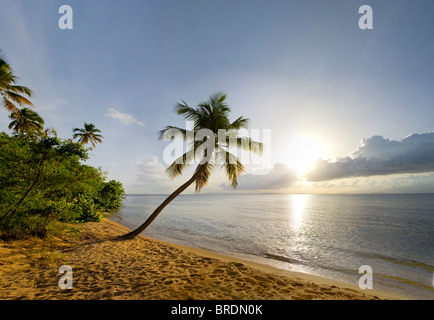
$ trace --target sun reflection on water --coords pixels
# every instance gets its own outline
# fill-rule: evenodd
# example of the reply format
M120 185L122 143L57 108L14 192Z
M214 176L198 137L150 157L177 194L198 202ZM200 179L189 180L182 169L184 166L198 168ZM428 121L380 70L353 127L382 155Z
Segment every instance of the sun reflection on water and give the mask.
M288 202L289 212L289 221L288 221L290 229L295 233L298 234L303 224L303 218L305 214L306 205L310 195L304 194L295 194L293 195L289 195Z

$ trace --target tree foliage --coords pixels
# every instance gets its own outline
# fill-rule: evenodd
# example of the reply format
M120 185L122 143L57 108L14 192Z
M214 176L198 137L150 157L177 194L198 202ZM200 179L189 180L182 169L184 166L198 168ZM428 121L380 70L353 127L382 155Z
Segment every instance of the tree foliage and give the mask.
M15 112L11 113L9 117L12 121L9 125L8 128L21 135L26 134L31 134L35 131L39 131L43 130L44 121L42 117L40 116L34 111L28 108L23 108Z
M96 125L89 123L84 122L84 127L82 128L74 128L73 131L74 132L73 139L77 139L78 137L78 142L84 145L90 142L92 144L93 148L95 147L96 143L101 143L104 137L98 133L102 132L94 126Z
M0 131L0 236L15 237L28 234L44 237L51 231L59 231L67 223L93 221L101 221L102 212L115 210L120 207L124 194L122 183L115 181L107 181L103 172L99 169L83 164L88 157L88 150L83 146L89 142L94 146L103 141L99 131L94 125L85 123L84 129L75 129L73 139L79 138L78 142L59 139L54 129L44 129L44 120L38 113L26 107L17 108L26 105L34 107L27 97L32 97L33 91L26 87L15 84L18 79L0 49L0 105L10 112L11 123L8 128L14 131L13 136Z
M121 184L116 181L107 181L102 170L82 163L88 158L87 150L82 144L58 138L54 131L46 130L29 135L10 135L0 132L0 234L4 236L18 236L28 234L44 237L48 232L58 230L66 223L93 221L101 221L103 211L111 211L119 208L124 192Z
M31 97L33 93L29 88L20 85L16 85L18 78L14 73L12 68L7 62L2 51L0 49L0 104L7 110L12 113L20 112L17 106L28 105L33 107L33 105L25 96Z
M170 178L174 178L182 174L185 169L196 160L200 160L191 178L172 193L147 219L144 223L134 230L123 236L124 239L133 238L145 230L168 204L191 185L195 182L196 192L200 192L203 187L207 184L211 175L215 169L223 169L234 190L238 184L238 178L244 171L244 167L241 161L235 154L231 153L231 149L248 151L260 154L263 149L263 144L241 135L240 129L247 128L249 120L241 116L232 122L229 120L231 109L226 102L226 94L219 92L210 97L195 108L190 107L183 101L175 106L175 112L186 120L193 121L193 130L188 130L172 126L168 126L160 132L160 140L171 140L178 137L184 139L188 144L189 150L173 162L166 170Z

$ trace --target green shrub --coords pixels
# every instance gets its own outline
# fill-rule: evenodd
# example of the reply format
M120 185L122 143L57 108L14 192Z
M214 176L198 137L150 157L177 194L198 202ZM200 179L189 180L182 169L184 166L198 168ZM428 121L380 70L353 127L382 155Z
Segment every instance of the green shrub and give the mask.
M101 221L103 211L111 211L119 208L124 194L122 183L112 180L107 183L103 172L99 169L83 164L88 157L87 151L81 144L66 140L62 140L48 131L31 136L21 135L11 136L3 132L0 133L0 233L4 236L16 236L30 234L45 237L49 231L61 228L62 223L97 221Z
M102 187L99 191L97 196L95 200L98 206L103 209L107 211L113 211L118 209L121 205L121 203L124 198L125 192L121 183L115 180L111 180L107 182L104 182Z

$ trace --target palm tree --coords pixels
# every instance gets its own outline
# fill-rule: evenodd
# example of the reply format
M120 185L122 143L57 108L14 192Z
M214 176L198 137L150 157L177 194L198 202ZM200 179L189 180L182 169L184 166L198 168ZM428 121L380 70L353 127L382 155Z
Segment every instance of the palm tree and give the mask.
M32 103L25 97L21 94L27 95L30 98L33 92L28 88L23 86L15 85L18 78L13 73L13 71L9 64L5 61L4 56L0 49L0 94L2 98L2 103L5 108L12 113L19 112L19 108L15 105L17 104L21 106L24 105L28 105L34 107Z
M206 101L193 108L189 107L185 102L176 104L175 112L187 120L193 121L193 130L189 130L168 126L160 132L160 140L166 140L181 136L189 145L191 149L173 162L165 171L171 179L182 174L183 170L189 166L193 160L200 160L192 177L171 194L150 216L146 221L135 230L121 237L125 239L133 238L145 230L168 204L191 185L195 183L196 193L200 191L207 183L212 172L217 168L223 168L234 190L238 184L237 179L244 170L244 166L238 157L228 150L235 149L242 149L258 153L262 152L263 144L239 135L239 129L246 128L249 120L243 117L239 117L231 123L228 118L231 110L225 102L227 96L221 92L213 95ZM205 144L202 138L206 138Z
M90 123L90 124L84 122L84 128L74 128L72 131L76 133L73 135L73 139L79 138L77 141L83 145L89 143L89 141L92 145L94 149L96 143L101 143L104 137L98 133L102 132L98 129L96 129L94 125Z
M8 128L13 130L17 133L22 135L26 133L31 133L37 131L39 131L43 129L44 122L43 118L39 116L36 112L28 108L19 109L17 112L10 113L12 114L8 117L13 120L9 125Z

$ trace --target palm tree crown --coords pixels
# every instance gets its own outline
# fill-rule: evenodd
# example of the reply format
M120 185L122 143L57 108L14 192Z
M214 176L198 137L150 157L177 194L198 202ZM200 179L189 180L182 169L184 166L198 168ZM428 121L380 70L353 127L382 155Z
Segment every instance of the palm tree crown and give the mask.
M103 136L98 133L102 132L94 126L94 124L84 122L84 128L74 128L73 131L74 132L73 139L79 138L78 142L84 145L84 144L91 143L94 148L96 144L97 143L101 143L102 141Z
M31 133L35 131L39 131L43 129L44 122L43 118L39 116L36 112L28 108L20 109L16 112L11 113L9 117L13 120L9 125L8 128L13 130L17 133L22 135L25 133Z
M239 158L230 151L233 149L240 149L258 153L262 152L263 144L246 137L240 136L239 129L247 127L249 119L241 117L232 122L229 119L229 114L231 110L225 102L227 96L221 92L210 96L208 100L200 104L195 108L191 108L183 101L176 106L175 112L180 115L185 119L193 122L193 130L187 130L172 126L167 126L164 130L160 131L160 140L167 140L177 136L183 138L190 145L190 150L177 159L167 168L166 173L172 178L181 175L184 169L190 165L194 160L199 160L199 165L195 171L200 171L195 181L197 192L201 190L206 184L212 172L217 168L224 169L227 176L233 188L237 188L239 175L244 171L244 167ZM199 133L202 138L197 139ZM202 137L206 140L205 144Z
M9 111L13 113L19 112L19 108L15 105L17 104L21 106L24 105L28 105L34 107L32 103L25 97L23 95L31 96L33 92L28 88L23 86L15 85L18 78L14 75L13 71L9 64L5 60L0 49L0 93L2 101L3 106Z
M160 140L171 140L176 137L181 137L189 144L190 149L171 164L166 171L171 178L181 175L184 169L190 165L194 160L200 160L192 177L171 194L149 217L145 222L136 229L121 237L125 239L133 238L145 230L155 219L162 210L175 198L195 182L197 193L206 185L212 172L217 168L223 168L233 188L237 187L239 175L244 171L244 167L239 158L230 151L234 149L242 149L258 153L262 152L263 144L252 140L239 134L239 129L247 127L248 119L241 117L232 122L228 119L231 110L225 102L227 96L221 92L213 95L206 101L193 108L189 107L184 101L176 106L176 113L193 122L193 130L188 130L172 126L168 126L160 132Z

